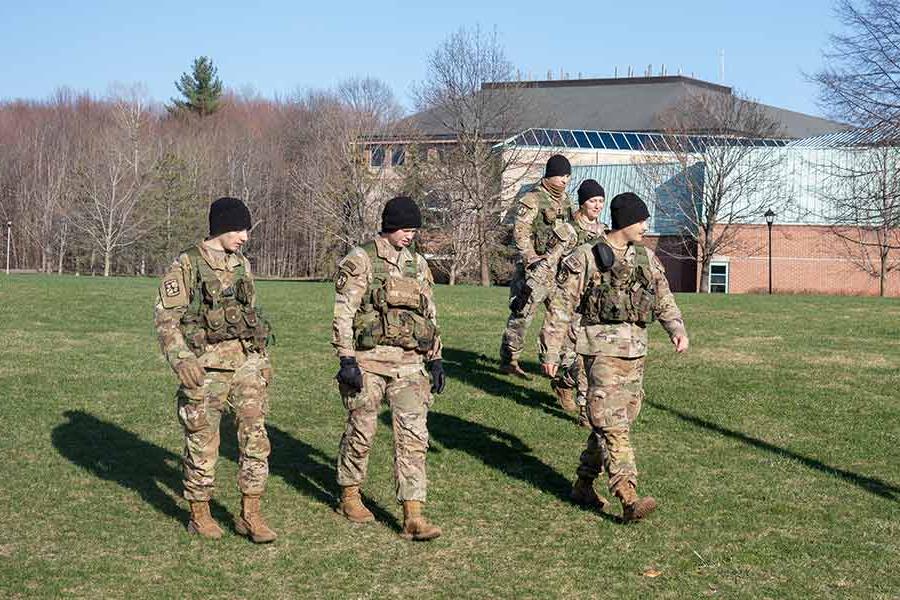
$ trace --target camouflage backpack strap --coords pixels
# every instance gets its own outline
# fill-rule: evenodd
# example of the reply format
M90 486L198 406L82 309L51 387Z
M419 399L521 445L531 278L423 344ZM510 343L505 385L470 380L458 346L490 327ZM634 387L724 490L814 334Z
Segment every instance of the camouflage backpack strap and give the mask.
M415 243L411 243L408 249L412 260L407 261L404 267L403 272L403 277L417 278L418 274L418 255Z
M641 244L634 244L635 254L635 266L644 268L649 269L650 265L649 256L647 250L645 246Z

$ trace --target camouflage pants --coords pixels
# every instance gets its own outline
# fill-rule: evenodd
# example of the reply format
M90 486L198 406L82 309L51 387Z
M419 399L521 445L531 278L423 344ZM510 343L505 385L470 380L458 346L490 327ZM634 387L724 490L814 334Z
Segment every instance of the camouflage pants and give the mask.
M524 340L526 331L538 311L538 307L542 304L549 310L550 298L547 286L532 290L530 298L520 313L511 311L502 338L500 350L501 360L505 362L517 361L524 349ZM510 285L510 304L522 294L525 288L526 275L524 266L519 262Z
M387 402L391 410L394 439L394 472L396 499L400 502L411 500L425 501L427 488L426 467L426 454L428 446L427 413L431 403L430 380L423 367L419 366L398 376L391 376L373 373L363 369L364 386L361 392L353 393L341 384L341 394L348 416L344 433L341 440L337 465L337 481L340 486L361 485L366 479L369 453L376 433L378 412L383 401Z
M264 422L268 407L267 381L262 374L269 366L268 359L252 353L236 371L208 369L202 388L190 389L180 386L177 393L178 416L183 428L185 443L183 452L184 486L184 498L193 501L208 501L214 492L215 470L220 442L220 424L223 413L232 409L235 418L239 451L238 485L243 495L260 495L264 492L269 470L268 465L270 446Z
M582 452L577 472L578 476L594 480L604 471L609 475L609 490L615 490L621 483L629 482L636 486L638 472L630 438L630 427L639 413L644 395L642 384L644 368L644 357L630 359L606 356L585 356L584 360L588 375L589 384L587 402L588 414L592 429L587 441L586 449Z

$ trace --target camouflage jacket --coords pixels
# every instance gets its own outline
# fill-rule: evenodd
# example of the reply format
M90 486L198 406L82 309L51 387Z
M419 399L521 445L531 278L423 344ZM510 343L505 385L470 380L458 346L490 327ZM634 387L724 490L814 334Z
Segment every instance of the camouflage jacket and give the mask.
M517 198L515 218L513 226L513 237L516 248L519 254L518 261L529 266L544 255L535 249L535 239L539 230L553 228L566 222L571 204L567 193L563 193L563 199L557 200L538 181ZM542 236L549 237L545 232Z
M441 342L439 334L435 337L432 348L425 354L392 346L379 345L371 350L359 351L354 348L354 335L353 326L354 318L362 303L364 295L373 279L373 266L368 254L360 245L352 249L339 263L335 276L335 298L332 328L332 344L339 357L355 356L359 364L371 372L393 374L398 365L407 365L415 369L424 360L430 361L441 358ZM385 261L390 276L402 276L404 268L409 261L416 261L416 276L420 283L422 293L426 299L425 315L437 327L436 309L433 297L434 280L425 258L407 248L398 250L381 236L375 238L375 249L378 256Z
M195 268L186 252L178 256L162 279L157 296L154 314L160 345L165 358L173 368L182 359L197 356L189 349L182 333L181 320L190 305L194 291L191 286L195 280ZM201 255L225 287L231 286L234 282L236 269L243 264L246 277L251 277L249 261L240 253L228 253L210 248L205 242L197 245ZM213 344L207 344L205 351L199 358L201 365L207 368L235 370L245 362L247 353L241 340L229 340ZM256 297L252 297L250 305L255 305Z
M574 334L576 353L583 355L599 355L632 358L646 356L648 341L646 325L625 322L583 326L576 324L571 332L570 327L579 317L576 310L588 283L597 271L590 244L583 244L562 260L556 280L557 287L540 335L540 362L556 363L566 335ZM656 316L670 337L686 333L681 313L668 286L663 265L651 250L647 248L657 299ZM623 250L614 249L616 261L634 265L634 247L630 245Z

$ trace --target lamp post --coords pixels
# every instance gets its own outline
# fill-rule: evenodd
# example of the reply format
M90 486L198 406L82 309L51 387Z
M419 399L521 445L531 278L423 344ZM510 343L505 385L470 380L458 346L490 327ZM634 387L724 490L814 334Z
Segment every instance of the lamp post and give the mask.
M772 227L776 213L769 208L764 215L767 224L768 232L768 294L772 295Z
M6 275L9 275L10 271L10 259L11 237L11 220L8 220L6 224L7 226L7 233L6 256Z

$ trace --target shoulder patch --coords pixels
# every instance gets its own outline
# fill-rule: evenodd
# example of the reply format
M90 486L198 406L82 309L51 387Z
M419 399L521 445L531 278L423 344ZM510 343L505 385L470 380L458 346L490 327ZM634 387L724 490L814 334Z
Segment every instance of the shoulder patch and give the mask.
M183 280L183 275L180 266L175 264L163 278L159 288L159 296L163 307L167 309L185 307L189 304L189 291L186 287Z
M532 210L537 208L539 203L534 193L530 192L525 194L519 199L519 203Z
M570 254L562 260L562 266L571 273L578 273L582 268L582 252L578 251L570 253Z
M351 276L355 276L361 273L365 270L365 257L354 252L352 252L342 259L338 266L340 271L344 271Z

